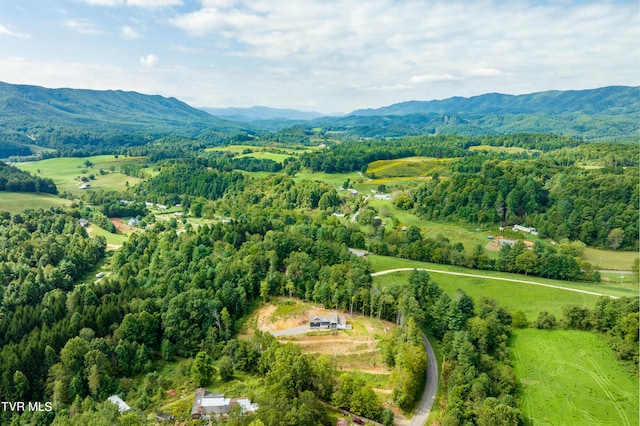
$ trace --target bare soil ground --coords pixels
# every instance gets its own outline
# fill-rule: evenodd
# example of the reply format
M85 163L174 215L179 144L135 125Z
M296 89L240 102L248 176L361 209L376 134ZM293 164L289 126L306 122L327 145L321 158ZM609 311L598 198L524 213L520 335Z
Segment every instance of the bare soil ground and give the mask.
M121 218L110 218L110 220L114 225L115 226L118 233L126 234L126 233L130 232L131 228L126 224L124 222Z

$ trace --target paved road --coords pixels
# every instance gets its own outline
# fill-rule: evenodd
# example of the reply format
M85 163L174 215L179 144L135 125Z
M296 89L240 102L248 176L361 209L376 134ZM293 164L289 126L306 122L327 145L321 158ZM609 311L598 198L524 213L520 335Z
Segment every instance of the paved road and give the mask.
M435 399L438 387L438 380L439 376L437 360L432 347L425 334L421 330L422 337L428 357L428 368L426 376L426 384L419 404L413 417L409 423L409 426L423 426L426 422Z
M565 287L548 284L532 281L523 280L506 278L464 273L422 268L399 268L395 269L385 270L377 272L371 274L371 276L375 276L404 271L423 270L429 272L453 275L488 279L512 282L522 283L531 285L535 285L569 291L593 295L611 297L609 298L617 299L618 297L610 295L584 290Z

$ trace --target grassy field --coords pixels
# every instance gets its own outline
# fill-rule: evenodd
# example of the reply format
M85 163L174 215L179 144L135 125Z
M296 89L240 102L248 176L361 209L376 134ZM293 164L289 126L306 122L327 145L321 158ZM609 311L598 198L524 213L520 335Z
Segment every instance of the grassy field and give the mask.
M47 209L51 207L68 206L72 204L71 200L60 198L56 195L44 194L27 193L0 191L0 210L5 210L15 214L28 208L37 209Z
M36 175L51 178L57 186L60 193L67 192L77 195L83 191L78 188L83 183L80 178L94 175L95 179L87 182L95 189L122 190L126 189L127 182L132 186L140 181L140 179L127 176L116 171L121 163L129 161L137 161L139 158L129 157L122 157L116 158L112 154L87 157L71 157L55 158L32 162L16 163L15 166ZM90 161L93 165L88 168L84 165L86 161ZM103 175L99 174L100 168L108 173Z
M301 180L321 181L325 182L331 186L335 188L343 186L344 182L349 178L351 183L362 181L362 179L356 172L342 173L322 173L324 172L313 173L306 171L298 172L294 178L294 180L297 182Z
M443 170L445 164L456 159L439 159L427 157L408 157L404 158L391 160L380 160L370 163L367 169L367 174L373 174L378 178L407 177L426 176Z
M283 163L285 159L293 157L295 155L277 153L267 152L252 152L254 153L242 154L237 157L253 157L259 159L269 159L279 163Z
M613 353L600 336L587 332L568 330L547 331L531 329L513 331L512 352L516 375L522 386L522 409L529 425L623 425L627 426L638 425L639 400L638 387L638 379L626 372L615 358Z
M603 269L620 270L627 271L631 270L631 266L635 258L639 258L640 254L637 252L628 252L605 250L601 250L593 248L585 248L583 256L583 259L595 266L599 266Z
M489 278L468 277L434 272L430 272L431 277L436 281L443 290L452 296L460 289L476 300L482 297L497 299L501 305L511 312L519 310L523 311L529 321L533 321L541 311L548 311L554 314L558 319L562 319L562 306L569 304L578 304L592 309L599 296L536 285L498 280L491 277L530 281L567 288L589 291L615 296L635 296L638 292L638 286L627 284L621 286L615 283L587 283L562 281L491 271L481 271L447 265L439 265L381 256L367 256L375 271L409 267L422 268L486 276ZM407 271L378 276L374 277L374 284L380 289L406 285L411 273Z

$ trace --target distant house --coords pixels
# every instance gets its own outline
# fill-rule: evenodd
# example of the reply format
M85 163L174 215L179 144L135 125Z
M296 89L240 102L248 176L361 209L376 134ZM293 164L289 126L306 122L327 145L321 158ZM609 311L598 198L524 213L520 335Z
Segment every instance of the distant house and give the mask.
M83 218L79 219L79 224L83 227L87 227L89 225L89 221L86 219Z
M348 421L344 418L338 418L336 425L337 426L347 426L349 425Z
M140 224L140 220L136 218L130 218L128 222L128 226L131 227L138 226Z
M346 319L335 313L334 314L322 315L311 314L309 318L309 327L311 330L328 329L347 329Z
M537 232L536 228L531 228L519 225L513 225L513 230L515 231L519 231L532 234L533 235L538 235L538 230Z
M79 188L79 189L84 190L90 189L91 188L90 184L86 183L84 184L82 184Z
M508 239L499 237L496 239L500 246L506 245L513 246L517 241L518 240Z
M351 188L346 190L351 193L353 195L358 195L358 191L354 189Z
M145 202L145 206L148 207L153 207L154 205L154 203L150 202Z
M168 206L160 204L156 204L156 208L159 210L166 210Z
M345 217L345 214L343 213L339 213L336 212L332 213L332 216L339 217Z
M122 413L130 410L131 408L127 403L118 396L117 395L113 395L108 398L108 401L118 406L120 413Z
M258 411L258 404L253 403L247 398L225 398L223 394L215 394L203 388L198 388L195 393L191 413L193 419L206 419L212 416L219 416L227 414L235 405L240 405L243 413Z
M391 194L375 194L374 197L374 199L379 200L391 200L392 196Z
M106 273L104 272L100 272L96 274L95 277L98 278L103 278L101 277L105 276Z

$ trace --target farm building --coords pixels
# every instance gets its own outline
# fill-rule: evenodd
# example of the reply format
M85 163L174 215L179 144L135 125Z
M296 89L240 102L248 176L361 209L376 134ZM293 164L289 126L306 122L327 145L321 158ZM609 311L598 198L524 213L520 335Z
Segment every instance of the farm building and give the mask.
M193 419L203 419L210 418L211 415L218 416L227 414L233 406L240 405L243 413L258 411L258 404L253 403L247 398L225 398L223 394L215 394L203 388L198 388L195 393L191 413Z
M537 232L536 228L531 228L519 225L513 225L513 230L515 231L519 231L532 234L533 235L538 235L538 230Z
M113 395L108 398L108 401L118 406L119 411L122 413L131 410L131 407L123 400L117 395Z

